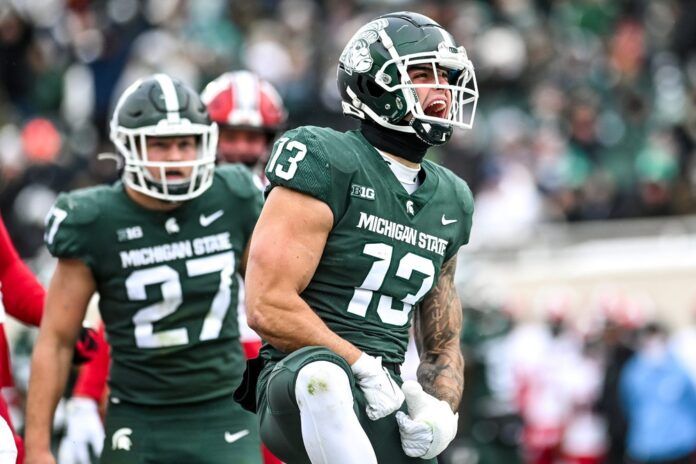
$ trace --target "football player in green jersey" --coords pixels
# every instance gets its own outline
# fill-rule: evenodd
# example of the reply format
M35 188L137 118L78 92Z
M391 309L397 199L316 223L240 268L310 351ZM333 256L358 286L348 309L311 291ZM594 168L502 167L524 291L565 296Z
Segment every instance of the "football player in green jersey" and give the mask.
M243 272L247 245L263 200L249 170L240 165L215 166L217 131L197 93L180 82L160 73L133 83L119 99L110 125L111 138L125 162L122 180L113 185L80 190L59 196L48 218L45 239L49 251L59 260L49 288L44 319L33 356L27 413L27 464L54 463L49 441L53 412L65 386L73 343L91 295L99 292L99 307L111 347L110 398L106 419L106 436L100 463L261 463L258 429L253 416L234 403L231 394L241 378L244 363L236 314L238 283L234 273Z
M263 442L280 458L289 463L432 463L456 435L457 411L463 388L463 360L459 343L462 315L453 280L458 247L468 242L474 201L467 184L448 170L422 158L429 147L446 143L455 128L471 128L478 94L473 67L463 47L456 46L452 35L426 16L405 12L383 15L362 27L347 44L339 60L338 79L345 113L361 120L360 131L337 132L327 128L303 127L289 131L276 142L265 171L271 186L251 243L247 279L247 306L250 325L267 341L260 360L247 366L247 378L235 394L240 402L258 412ZM403 360L412 320L420 350L418 381L401 384L398 367Z

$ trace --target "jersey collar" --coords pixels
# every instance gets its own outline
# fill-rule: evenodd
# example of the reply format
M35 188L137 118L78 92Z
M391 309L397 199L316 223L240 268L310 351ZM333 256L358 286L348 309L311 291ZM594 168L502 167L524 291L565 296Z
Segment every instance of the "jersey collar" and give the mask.
M366 158L368 162L374 165L377 170L381 173L391 192L398 196L405 204L410 204L413 209L413 213L411 217L416 218L425 205L431 200L437 189L439 182L439 177L432 162L424 159L421 163L421 170L419 174L421 177L421 185L410 195L406 191L391 170L375 147L358 131L354 131L354 133L366 148Z

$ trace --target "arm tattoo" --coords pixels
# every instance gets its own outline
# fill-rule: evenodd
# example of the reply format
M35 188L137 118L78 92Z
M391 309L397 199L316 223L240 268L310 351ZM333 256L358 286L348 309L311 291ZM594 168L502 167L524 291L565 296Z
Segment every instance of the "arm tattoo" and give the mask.
M460 336L462 321L462 311L461 304L455 288L453 279L456 265L456 255L443 265L437 285L423 300L415 316L415 336L420 354L420 364L417 371L418 380L426 392L449 403L453 411L457 410L461 399L464 381L464 362L460 345Z

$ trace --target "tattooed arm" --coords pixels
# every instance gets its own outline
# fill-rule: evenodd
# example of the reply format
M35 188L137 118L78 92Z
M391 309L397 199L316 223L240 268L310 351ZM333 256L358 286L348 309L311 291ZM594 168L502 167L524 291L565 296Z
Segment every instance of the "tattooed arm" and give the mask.
M415 315L415 337L420 355L420 364L417 371L418 381L426 392L448 403L453 411L457 411L462 395L464 379L464 363L460 343L460 334L462 323L462 311L461 304L454 285L454 276L456 265L456 255L444 264L436 286L424 299Z

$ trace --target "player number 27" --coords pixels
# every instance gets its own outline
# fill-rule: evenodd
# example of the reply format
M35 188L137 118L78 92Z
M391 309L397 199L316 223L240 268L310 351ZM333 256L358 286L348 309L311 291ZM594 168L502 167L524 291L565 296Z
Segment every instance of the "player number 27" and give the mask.
M136 311L132 319L135 327L136 345L140 348L158 348L185 344L189 342L188 330L184 327L154 332L153 323L175 313L184 300L179 273L168 265L162 265L151 268L135 271L125 281L128 298L132 301L147 300L147 286L159 284L163 300ZM231 251L215 255L186 260L187 277L195 277L217 272L220 274L220 284L205 318L198 340L210 340L218 337L222 327L222 323L231 303L231 282L235 265L235 255Z
M283 137L278 140L276 149L268 163L266 170L269 173L273 173L280 178L287 180L293 179L298 167L298 163L304 159L307 153L307 148L305 144L296 140L291 140L286 137ZM295 153L287 158L288 166L286 167L281 164L278 164L278 158L285 148L289 151L295 151Z
M426 275L416 293L406 295L402 300L403 310L393 309L393 297L378 293L379 299L377 307L377 314L384 323L397 326L404 326L408 321L408 316L413 307L433 286L435 271L433 261L410 252L400 259L396 273L396 277L406 281L410 280L414 269ZM346 311L364 317L371 302L374 294L382 287L392 259L393 247L382 243L369 243L364 246L362 253L376 258L361 286L356 289Z

